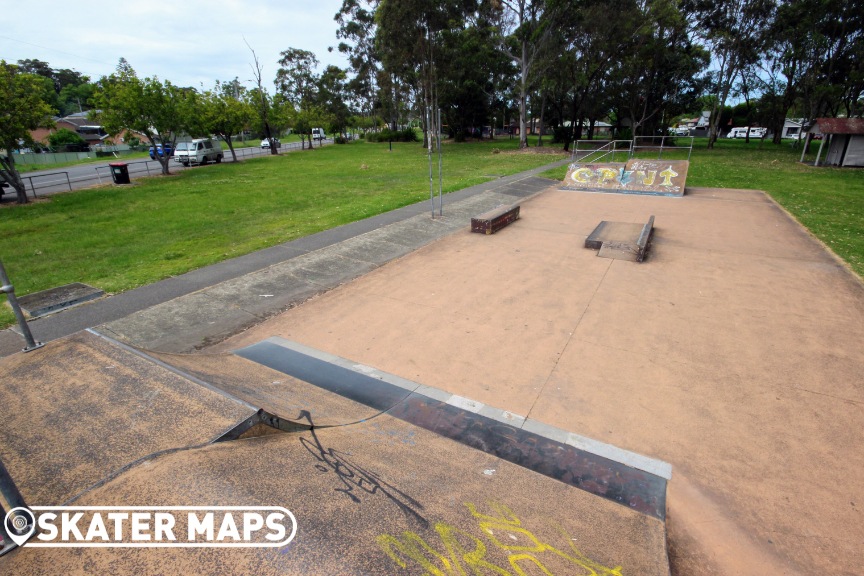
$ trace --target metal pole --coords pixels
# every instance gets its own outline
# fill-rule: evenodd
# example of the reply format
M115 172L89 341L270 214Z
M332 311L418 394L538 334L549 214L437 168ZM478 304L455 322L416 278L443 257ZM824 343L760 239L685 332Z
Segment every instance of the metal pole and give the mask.
M36 191L35 187L33 183L32 177L24 177L30 181L31 190L33 193L33 197L35 201L36 198ZM26 195L26 186L25 188L25 197Z
M437 138L438 156L439 190L439 216L443 217L443 192L442 153L440 131L441 133L441 112L439 107L438 111L437 124L437 130L436 134Z
M67 183L69 188L70 193L72 190L71 181L69 177L68 172L63 172L65 175L67 179Z
M822 152L825 142L828 138L823 134L817 154L816 160L814 166L819 166ZM829 152L830 150L830 145L829 147Z
M6 293L9 304L12 308L18 322L27 345L22 351L27 352L41 347L45 344L34 340L26 320L21 310L14 293L14 287L12 286L1 260L0 262L0 292Z
M428 137L427 141L428 149L429 178L430 190L431 216L434 220L435 214L434 189L433 178L432 150L433 148L434 113L430 105L429 110L427 129L428 127Z

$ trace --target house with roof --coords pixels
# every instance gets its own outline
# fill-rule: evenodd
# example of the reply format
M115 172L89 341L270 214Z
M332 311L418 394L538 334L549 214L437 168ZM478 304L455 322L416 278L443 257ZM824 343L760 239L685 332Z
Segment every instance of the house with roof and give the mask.
M118 135L109 135L102 126L90 120L88 112L78 112L62 118L54 117L54 128L41 128L31 131L31 136L33 140L46 146L48 145L48 137L57 130L65 128L78 134L86 141L89 146L104 146L110 144L124 144L129 137L134 136L141 140L145 140L144 135L123 129Z
M808 133L801 159L802 163L810 141L817 135L823 135L817 155L815 165L864 167L864 118L821 118L816 120ZM827 145L827 149L823 162L822 154Z

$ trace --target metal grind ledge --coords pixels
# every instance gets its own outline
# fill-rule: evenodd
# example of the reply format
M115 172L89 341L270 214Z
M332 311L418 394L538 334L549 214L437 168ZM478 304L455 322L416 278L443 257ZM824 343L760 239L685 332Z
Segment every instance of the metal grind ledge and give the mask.
M643 260L646 254L649 241L653 233L654 222L655 218L652 214L646 224L601 221L598 225L586 239L584 244L586 248L599 249L598 256L608 258L639 262Z
M652 517L665 520L666 481L671 478L671 465L545 425L541 423L393 375L280 338L275 337L234 352L238 355L386 413L391 416L622 505Z

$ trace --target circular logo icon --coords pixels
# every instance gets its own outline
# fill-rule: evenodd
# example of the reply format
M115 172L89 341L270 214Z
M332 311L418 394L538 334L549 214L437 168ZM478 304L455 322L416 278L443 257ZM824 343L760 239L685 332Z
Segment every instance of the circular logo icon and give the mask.
M35 517L32 511L24 507L18 507L10 510L6 515L4 519L4 527L6 532L9 536L18 546L22 546L30 537L35 532Z

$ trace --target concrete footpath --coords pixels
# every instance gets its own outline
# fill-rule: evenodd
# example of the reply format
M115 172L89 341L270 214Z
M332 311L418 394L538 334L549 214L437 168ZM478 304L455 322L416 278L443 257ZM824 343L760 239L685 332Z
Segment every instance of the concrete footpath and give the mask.
M682 574L856 574L864 563L864 528L858 496L864 491L864 383L864 289L863 284L764 193L746 190L689 189L683 199L565 191L530 172L448 195L444 219L431 219L427 204L420 204L33 322L36 338L58 338L41 351L0 360L4 427L0 455L32 503L114 505L284 504L298 517L298 541L277 550L103 550L23 549L0 558L0 568L11 573L80 572L82 564L97 572L231 572L366 574L436 573L659 574ZM655 231L644 263L603 258L582 245L599 221L642 222L655 215ZM519 199L522 219L490 237L468 232L469 216ZM13 334L0 335L0 349L11 351Z

